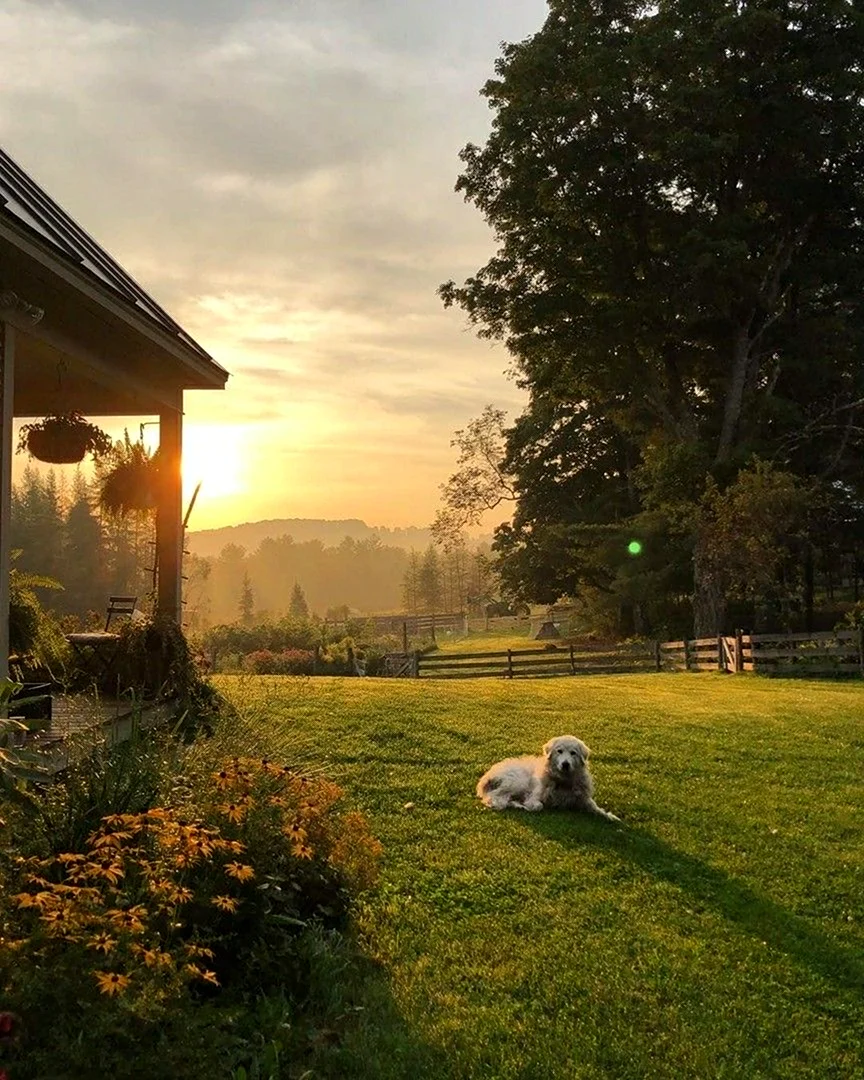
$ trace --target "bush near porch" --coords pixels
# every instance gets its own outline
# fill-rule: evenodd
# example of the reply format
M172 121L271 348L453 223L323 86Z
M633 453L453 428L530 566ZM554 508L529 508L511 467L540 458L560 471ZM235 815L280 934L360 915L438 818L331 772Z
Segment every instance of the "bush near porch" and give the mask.
M319 772L241 754L234 736L218 732L212 740L185 746L166 736L137 737L109 751L96 749L46 794L17 791L17 801L3 804L0 831L0 1066L12 1080L46 1080L87 1076L192 1078L233 1074L233 1068L273 1066L303 1052L309 1026L307 1002L327 968L354 962L345 934L348 911L376 878L380 849L362 814L349 806L341 789Z

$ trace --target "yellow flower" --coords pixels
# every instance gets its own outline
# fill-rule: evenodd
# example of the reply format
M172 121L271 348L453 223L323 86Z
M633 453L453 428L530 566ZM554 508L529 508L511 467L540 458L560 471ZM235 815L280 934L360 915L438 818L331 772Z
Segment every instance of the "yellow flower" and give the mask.
M233 913L237 911L240 903L237 899L224 895L220 895L212 898L211 902L221 910L227 912Z
M79 886L62 883L58 883L53 886L54 893L61 894L72 895L74 898L80 896L86 892L88 893L93 890L85 890Z
M86 861L86 857L84 855L73 853L62 853L57 856L57 861L63 864L71 864Z
M193 893L190 888L183 886L177 886L168 893L168 897L170 901L176 904L188 903L193 898Z
M84 876L88 878L95 878L100 877L106 879L112 884L118 884L125 876L122 864L115 860L106 858L97 863L93 862L87 863L84 869Z
M68 925L70 921L69 914L67 910L60 908L56 908L52 910L48 910L41 916L41 920L51 925L62 928L64 925Z
M195 944L188 944L184 946L184 948L187 954L192 957L202 957L211 958L215 955L212 949Z
M44 893L34 894L23 892L25 893L16 894L13 898L19 907L23 908L30 907L39 907L43 906L39 898L48 895Z
M198 835L190 840L190 845L195 852L205 857L209 857L212 853L214 849L213 841L206 835Z
M95 950L104 952L106 954L114 949L117 943L116 939L112 938L107 932L103 931L96 935L87 942L87 947Z
M163 878L151 880L148 885L149 890L154 893L158 893L162 892L166 893L170 893L174 886L171 880Z
M302 859L311 859L313 856L313 849L308 844L300 843L292 846L292 850L295 856Z
M213 774L213 778L219 790L225 790L231 787L235 779L235 774L225 769L223 769L218 772Z
M226 873L233 877L237 880L242 882L254 878L254 869L250 866L241 864L236 862L226 864L225 869Z
M123 992L129 984L130 980L128 976L115 972L108 972L94 971L93 974L97 980L100 992L111 996L119 994Z
M143 919L147 914L146 908L142 905L136 905L127 909L112 909L107 912L108 917L116 926L133 933L142 932L145 928Z
M103 848L107 847L112 848L121 848L123 840L132 839L133 833L129 831L118 831L111 833L95 834L87 840L93 853L99 852Z
M283 833L291 839L297 841L301 841L305 839L307 834L305 829L301 823L296 821L288 825L283 828Z
M132 952L142 959L147 967L155 967L160 965L164 966L171 963L171 959L170 955L155 948L149 948L134 942L131 947Z
M218 808L232 823L240 823L246 815L248 809L243 803L239 802L233 802L219 806Z

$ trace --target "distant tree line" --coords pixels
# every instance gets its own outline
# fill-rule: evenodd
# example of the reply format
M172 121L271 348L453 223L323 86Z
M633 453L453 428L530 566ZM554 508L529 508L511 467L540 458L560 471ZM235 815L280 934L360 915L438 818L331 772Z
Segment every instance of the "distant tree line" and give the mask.
M494 593L488 547L472 550L465 544L444 553L431 545L422 553L384 545L375 537L357 541L347 537L338 545L330 548L318 541L295 542L291 536L265 539L253 553L236 544L227 544L216 557L190 556L186 561L186 621L193 630L234 623L250 626L275 622L287 615L297 618L313 615L342 623L356 613L459 611L484 602Z
M223 623L250 626L277 621L287 615L300 619L312 614L343 622L353 614L398 611L420 613L482 607L495 593L488 547L472 551L464 542L442 551L431 545L422 553L382 544L377 537L361 540L346 538L334 548L315 540L298 543L289 536L264 539L253 553L230 543L216 557L187 556L184 561L184 623L194 633ZM135 594L146 611L152 595L155 528L152 514L133 515L118 520L97 511L96 484L77 471L72 478L28 467L13 489L11 533L12 548L22 550L16 564L18 570L56 579L63 587L42 596L45 606L61 615L85 617L89 611L103 615L109 594Z
M84 617L89 611L104 615L109 594L139 595L143 609L153 590L154 526L152 515L137 515L115 520L97 512L94 485L76 470L71 482L51 469L46 474L28 465L19 483L13 485L10 528L11 547L20 552L15 564L18 571L56 579L63 589L42 594L40 598L46 607L61 615Z

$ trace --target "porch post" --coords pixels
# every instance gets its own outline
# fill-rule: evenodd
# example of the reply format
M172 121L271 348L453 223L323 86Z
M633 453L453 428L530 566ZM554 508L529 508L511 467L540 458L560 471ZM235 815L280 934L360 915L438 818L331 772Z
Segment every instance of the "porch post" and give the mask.
M9 603L10 599L9 580L11 565L11 548L10 539L13 433L14 361L15 330L11 324L0 318L0 678L8 677L9 639Z
M157 613L169 617L179 625L182 621L182 550L183 546L181 465L183 392L178 388L174 408L163 407L159 413L161 474L162 478L156 523L156 548L158 572Z

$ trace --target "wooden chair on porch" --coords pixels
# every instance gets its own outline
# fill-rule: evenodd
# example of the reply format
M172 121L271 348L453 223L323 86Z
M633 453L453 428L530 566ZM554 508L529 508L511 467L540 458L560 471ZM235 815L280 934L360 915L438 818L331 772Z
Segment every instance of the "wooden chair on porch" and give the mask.
M109 670L116 654L119 634L110 630L112 620L116 617L126 617L131 619L135 614L138 596L117 595L109 597L105 625L103 631L78 632L67 634L66 639L80 658L85 668L97 676Z

